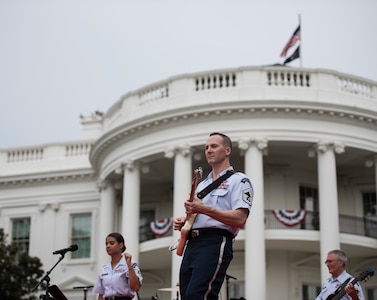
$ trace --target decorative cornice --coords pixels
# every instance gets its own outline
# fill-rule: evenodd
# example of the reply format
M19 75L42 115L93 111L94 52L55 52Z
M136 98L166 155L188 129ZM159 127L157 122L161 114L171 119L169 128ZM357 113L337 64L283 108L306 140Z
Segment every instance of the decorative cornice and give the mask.
M190 145L184 144L186 145L180 145L168 147L165 150L165 157L170 159L174 157L178 153L185 157L189 156L192 153Z
M74 174L54 175L55 176L41 175L33 178L25 176L21 177L19 176L16 178L7 178L3 180L0 180L0 188L13 188L26 185L28 186L48 184L55 183L61 183L73 181L82 181L95 180L95 175L94 171L89 173Z
M138 168L139 166L139 162L137 161L132 160L128 160L124 162L123 165L125 169L131 172Z
M259 150L264 150L267 148L268 144L268 139L264 138L259 138L255 139L240 139L238 142L238 146L241 150L245 151L246 150L254 143Z
M107 180L102 178L98 178L96 182L96 187L97 185L98 192L101 192L106 189L108 185L108 181Z
M102 137L92 146L92 150L90 154L90 161L96 169L102 157L112 147L117 144L124 141L124 139L131 140L149 131L154 131L158 130L162 127L174 126L174 124L184 125L184 122L189 123L194 121L197 122L201 120L206 121L210 118L222 118L226 119L230 116L237 119L244 117L245 118L250 116L255 118L258 115L265 117L271 114L274 118L278 115L294 115L298 117L311 118L331 119L335 122L343 121L346 122L357 122L360 126L375 127L377 124L377 115L368 115L364 112L352 111L345 111L344 107L334 107L334 105L329 105L330 107L317 108L309 107L307 103L293 103L285 102L285 104L273 102L265 103L262 107L261 102L255 101L250 104L254 106L249 108L244 107L248 103L241 103L244 108L235 107L238 103L230 103L226 104L233 107L210 110L212 107L201 107L202 111L197 111L189 113L185 112L169 117L160 116L161 118L151 120L152 116L144 119L144 121L134 125L126 124L115 129L107 133ZM172 148L165 151L165 157L173 157L175 149Z
M49 208L56 212L59 210L59 203L55 202L43 202L38 204L38 210L42 213L43 213Z
M333 151L337 154L341 154L345 152L345 146L343 143L339 142L324 141L320 141L315 145L314 146L318 152L323 153L324 153L330 149L335 150Z

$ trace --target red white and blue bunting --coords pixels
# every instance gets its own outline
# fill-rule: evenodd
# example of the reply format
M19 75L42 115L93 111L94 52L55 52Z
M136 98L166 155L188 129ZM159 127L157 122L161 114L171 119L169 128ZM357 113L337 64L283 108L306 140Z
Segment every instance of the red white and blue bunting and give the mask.
M279 221L286 226L287 226L291 227L299 224L302 223L306 216L307 212L306 210L274 210L272 211L277 220Z
M164 236L170 229L171 228L173 223L173 219L171 218L166 218L159 220L150 222L150 228L153 233L158 237Z

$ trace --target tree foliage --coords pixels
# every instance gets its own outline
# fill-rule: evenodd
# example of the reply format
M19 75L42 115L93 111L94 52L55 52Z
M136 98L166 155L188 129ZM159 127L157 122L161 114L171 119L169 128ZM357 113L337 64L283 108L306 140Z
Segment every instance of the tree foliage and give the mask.
M18 246L6 243L6 237L7 237L2 228L0 228L0 299L5 300L33 300L37 299L36 295L30 292L39 281L38 279L43 275L42 264L38 257L32 257L20 250Z

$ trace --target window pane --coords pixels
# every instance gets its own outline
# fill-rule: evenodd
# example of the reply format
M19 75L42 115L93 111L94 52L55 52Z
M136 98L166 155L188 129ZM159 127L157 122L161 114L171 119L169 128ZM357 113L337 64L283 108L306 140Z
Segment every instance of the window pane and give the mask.
M320 293L321 289L321 287L310 285L303 285L302 288L302 300L310 300L315 299L318 294Z
M363 194L363 199L364 215L367 216L377 216L377 206L376 193L374 192L366 192L364 193Z
M373 289L367 289L368 300L377 300L377 288Z
M155 238L155 236L151 230L150 227L150 222L155 221L155 211L153 210L142 210L140 214L139 229L139 236L140 242L150 240Z
M78 245L79 249L71 253L73 259L76 258L90 258L91 233L91 229L92 219L91 214L82 214L80 215L72 215L72 244Z
M16 219L12 220L12 243L20 247L21 251L23 251L27 253L29 252L30 234L30 218L23 218L21 219Z
M308 212L305 218L304 222L301 223L301 229L319 230L318 205L318 189L314 187L305 186L301 184L299 188L300 202L300 208Z
M236 283L229 283L229 296L230 300L235 299L244 299L245 295L245 286L244 282L238 282Z
M376 193L374 192L365 192L362 194L363 198L363 202L365 221L365 231L366 235L372 237L377 238L377 208Z

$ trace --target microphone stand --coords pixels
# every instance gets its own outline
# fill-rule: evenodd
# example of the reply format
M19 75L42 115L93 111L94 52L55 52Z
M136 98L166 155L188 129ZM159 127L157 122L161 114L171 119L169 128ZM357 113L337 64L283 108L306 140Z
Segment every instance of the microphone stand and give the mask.
M50 298L49 294L50 282L50 278L49 276L52 271L60 262L60 261L64 259L64 254L62 252L61 255L59 258L59 259L55 264L41 279L32 290L33 293L42 283L44 280L46 283L46 291L45 295L40 295L40 299L49 300ZM52 297L51 299L53 299Z
M238 279L230 275L226 274L226 288L227 296L227 300L229 300L229 280L230 278L236 280Z

